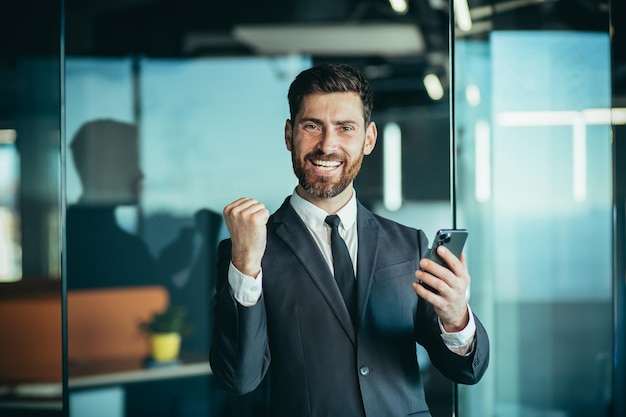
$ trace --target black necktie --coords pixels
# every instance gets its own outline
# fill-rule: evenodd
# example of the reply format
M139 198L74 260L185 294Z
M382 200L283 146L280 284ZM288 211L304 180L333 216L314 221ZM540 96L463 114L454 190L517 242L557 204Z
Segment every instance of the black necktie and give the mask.
M345 242L339 233L338 228L341 219L336 215L331 215L326 217L325 222L331 226L331 248L333 260L334 276L345 302L353 322L355 324L356 305L355 300L355 279L353 266L348 249Z

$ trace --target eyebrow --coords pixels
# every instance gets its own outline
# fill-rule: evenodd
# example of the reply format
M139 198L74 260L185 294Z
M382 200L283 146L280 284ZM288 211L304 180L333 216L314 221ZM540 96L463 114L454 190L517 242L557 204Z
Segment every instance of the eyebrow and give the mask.
M298 122L300 123L309 122L313 122L319 124L323 124L323 122L319 119L313 118L307 117L309 118L300 118L302 119Z
M308 122L312 122L323 125L325 123L321 120L316 118L309 117L305 117L300 120L300 123ZM358 124L358 122L351 120L340 120L333 122L333 125Z

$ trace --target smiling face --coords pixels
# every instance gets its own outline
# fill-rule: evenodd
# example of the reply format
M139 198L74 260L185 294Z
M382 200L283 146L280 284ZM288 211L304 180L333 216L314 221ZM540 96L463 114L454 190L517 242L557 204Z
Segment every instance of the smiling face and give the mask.
M350 92L338 92L336 93L318 93L305 96L295 120L287 120L285 128L285 138L287 149L291 152L294 172L299 181L298 190L303 197L314 203L321 200L337 198L345 203L352 195L353 180L359 172L364 155L370 155L375 145L377 134L375 123L371 122L366 126L363 114L363 104L358 94Z

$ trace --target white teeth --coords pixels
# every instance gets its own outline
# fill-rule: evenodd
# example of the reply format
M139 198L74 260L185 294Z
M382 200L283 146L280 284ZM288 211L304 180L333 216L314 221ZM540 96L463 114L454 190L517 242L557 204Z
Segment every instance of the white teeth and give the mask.
M317 161L312 161L313 164L320 167L329 168L334 168L338 167L341 163L342 162L336 161L323 161L315 160Z

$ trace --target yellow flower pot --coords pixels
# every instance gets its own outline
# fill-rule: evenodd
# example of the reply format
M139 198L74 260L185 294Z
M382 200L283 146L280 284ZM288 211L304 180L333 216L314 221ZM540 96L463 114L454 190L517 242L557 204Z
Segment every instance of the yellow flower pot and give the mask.
M172 332L174 333L159 333L150 335L150 346L152 358L157 361L169 361L177 358L180 350L181 337L179 333Z

